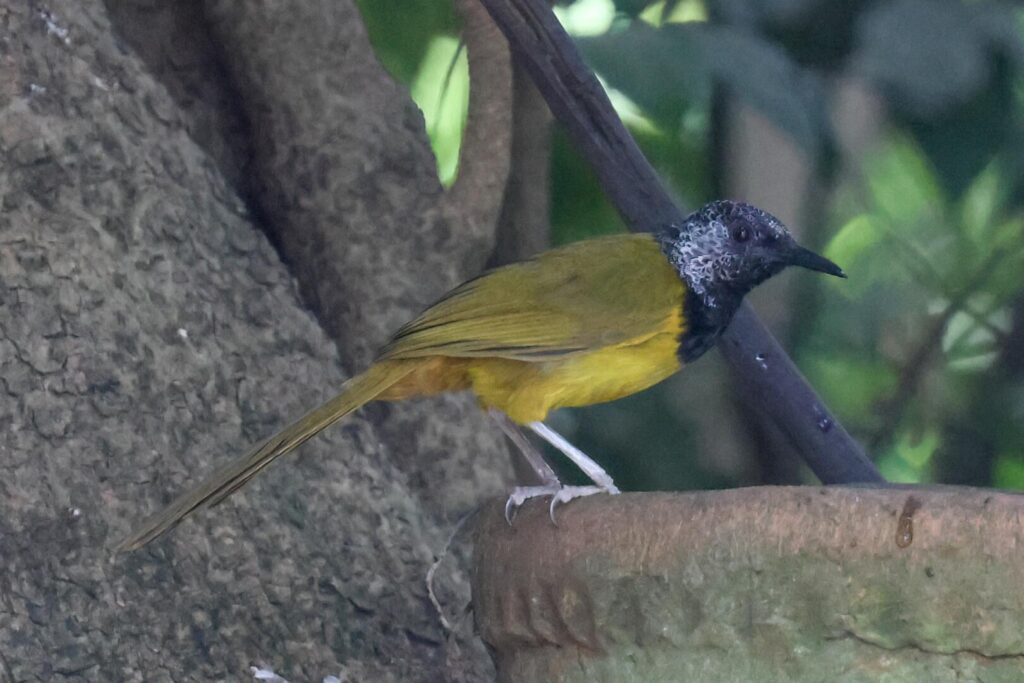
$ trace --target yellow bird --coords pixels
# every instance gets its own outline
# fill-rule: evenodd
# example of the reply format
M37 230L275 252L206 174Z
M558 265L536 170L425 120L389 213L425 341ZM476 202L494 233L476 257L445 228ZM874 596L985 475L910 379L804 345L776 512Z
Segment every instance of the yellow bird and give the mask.
M542 422L551 410L610 401L638 392L668 377L709 349L723 332L747 291L792 264L845 278L837 265L797 244L781 221L751 205L718 200L689 215L682 225L669 225L651 234L624 234L587 240L554 249L526 261L495 269L459 286L398 331L367 370L344 383L339 394L240 457L225 464L143 524L119 545L119 550L137 549L169 530L197 509L220 502L274 461L335 422L373 400L393 401L469 388L517 444L542 480L541 485L515 488L508 500L507 515L530 498L550 495L552 516L556 504L598 492L619 493L610 476L598 465ZM550 468L515 427L523 424L567 455L592 479L594 486L562 486Z

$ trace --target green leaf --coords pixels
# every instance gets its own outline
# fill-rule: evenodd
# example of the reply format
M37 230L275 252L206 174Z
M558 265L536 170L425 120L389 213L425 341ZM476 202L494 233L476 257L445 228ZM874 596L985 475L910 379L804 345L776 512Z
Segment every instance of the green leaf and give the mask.
M661 3L659 21L654 25L671 22L679 23L708 21L708 8L703 0L666 0Z
M606 33L612 25L616 17L616 5L610 0L575 0L569 5L554 5L554 13L567 32L575 37L600 35Z
M577 43L590 64L609 85L625 94L659 124L669 130L676 130L686 110L693 107L706 108L710 104L711 80L704 56L686 31L670 30L666 27L657 29L643 22L634 22L625 29L612 31L600 36L577 39Z
M1005 334L1009 332L1012 325L1012 313L1007 307L999 307L993 303L993 297L983 292L971 298L968 304L976 314L960 311L952 317L943 334L942 348L948 359L948 366L950 370L962 372L977 372L988 370L999 357L999 340L994 330L998 330ZM984 315L984 326L975 316Z
M939 433L934 430L929 430L917 438L905 431L899 434L895 443L878 461L879 469L888 480L894 483L919 483L927 479L933 457L940 443Z
M825 256L834 262L844 264L844 268L852 271L860 258L864 256L877 245L884 238L885 233L880 227L876 218L869 214L861 214L854 217L838 230L829 242L824 251Z
M856 423L865 424L873 421L875 408L880 400L891 393L896 383L896 376L891 368L880 360L855 358L851 352L843 353L834 352L820 355L813 354L810 358L804 358L801 363L813 385L821 391L835 412Z
M625 28L599 36L579 39L578 43L591 64L611 86L623 92L662 126L674 131L687 109L710 107L711 82L716 82L760 112L813 154L832 138L826 107L826 97L821 81L794 61L776 44L743 29L697 22L665 24L658 29L638 20Z
M1001 455L995 461L993 477L993 485L997 488L1020 490L1024 489L1024 458L1012 455Z
M453 37L437 36L428 45L419 69L410 87L412 97L423 112L427 131L437 162L439 176L443 184L450 185L456 175L459 152L467 115L469 91L468 66L465 50L459 50L459 41Z
M911 466L896 454L890 453L878 458L876 463L877 467L884 478L891 483L901 483L906 484L921 483L921 473Z
M929 464L940 442L938 432L930 429L920 437L912 440L908 434L902 434L896 445L897 450L902 458L909 464L920 472Z
M460 23L457 18L451 0L356 0L375 52L386 68L400 81L407 84L412 81L428 48L430 41L437 35L457 35Z
M889 221L898 228L921 223L921 219L940 214L945 203L945 199L932 169L918 147L910 139L898 137L866 161L867 179L873 202Z
M993 161L976 178L966 190L961 201L960 214L961 223L968 238L977 242L981 242L989 237L993 231L996 215L1004 199L1001 184L1001 167Z
M999 353L996 349L989 351L982 351L972 355L965 353L949 361L948 366L950 370L961 372L970 372L974 373L983 372L991 369L999 357Z

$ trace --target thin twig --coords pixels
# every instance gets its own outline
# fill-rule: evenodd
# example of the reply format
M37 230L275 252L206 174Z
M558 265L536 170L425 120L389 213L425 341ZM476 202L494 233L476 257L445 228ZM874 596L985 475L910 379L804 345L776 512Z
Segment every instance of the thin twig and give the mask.
M457 521L439 555L435 556L435 559L428 570L425 579L428 596L438 616L442 628L449 634L453 633L455 629L446 617L443 608L434 591L434 576L446 557L455 539L467 521L481 509L483 505L478 505L464 515Z

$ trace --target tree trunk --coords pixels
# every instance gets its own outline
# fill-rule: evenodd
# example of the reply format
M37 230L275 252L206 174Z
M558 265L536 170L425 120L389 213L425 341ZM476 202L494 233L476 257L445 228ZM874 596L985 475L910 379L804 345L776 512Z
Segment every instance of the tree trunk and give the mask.
M501 443L466 396L366 411L305 446L301 456L273 469L241 493L141 552L113 558L107 548L139 520L210 469L333 393L396 325L483 263L500 197L462 213L441 193L418 111L375 61L351 1L289 3L289 15L274 16L265 3L142 3L57 0L46 5L0 0L0 471L0 681L100 680L123 681L245 680L251 665L265 666L296 682L332 675L372 681L487 681L492 667L481 647L466 637L447 637L427 598L424 576L458 516L505 487L509 470ZM468 593L462 565L456 562L439 578L442 601L457 608ZM266 228L294 267L297 285L256 223Z

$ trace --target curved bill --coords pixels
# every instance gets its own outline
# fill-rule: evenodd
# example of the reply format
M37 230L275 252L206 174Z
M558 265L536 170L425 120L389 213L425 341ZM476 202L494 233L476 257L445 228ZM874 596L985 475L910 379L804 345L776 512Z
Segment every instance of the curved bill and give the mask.
M794 245L788 256L787 261L788 264L797 266L843 278L847 277L841 268L831 261L810 250L798 245Z

